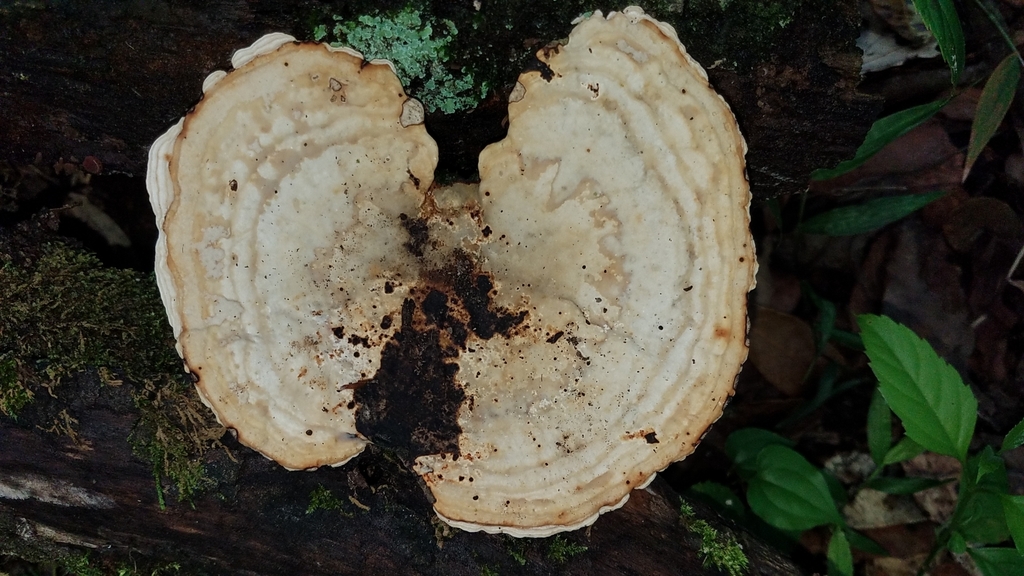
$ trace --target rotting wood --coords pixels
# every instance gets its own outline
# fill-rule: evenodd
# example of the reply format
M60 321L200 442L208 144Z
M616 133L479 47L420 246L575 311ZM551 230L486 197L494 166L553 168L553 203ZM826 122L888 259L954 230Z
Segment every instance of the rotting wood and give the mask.
M46 163L70 157L99 159L105 170L143 176L148 145L199 98L202 79L212 71L227 68L231 53L273 29L309 39L314 22L332 23L331 13L400 7L401 3L352 1L328 8L312 1L289 3L219 0L201 3L125 2L119 0L61 3L39 0L0 8L0 99L6 120L0 124L0 159L27 164L40 153ZM854 43L860 19L854 0L826 4L789 0L777 4L791 8L777 42L766 44L768 52L758 53L759 29L780 24L752 19L735 24L713 21L697 9L708 2L648 2L644 7L653 16L674 23L689 51L708 69L711 82L733 107L749 145L748 170L755 199L804 190L809 172L852 156L879 109L879 99L858 92L860 53ZM474 174L479 150L503 136L504 101L521 69L519 62L536 48L569 32L571 18L586 9L581 2L559 3L559 8L540 8L523 0L498 4L485 3L477 14L469 3L427 2L427 11L463 24L461 34L475 39L472 23L479 13L495 32L486 38L487 66L500 69L491 97L472 113L427 116L427 128L442 146L440 170L458 178ZM721 55L706 36L683 27L688 21L701 30L718 30L721 37L752 38L739 54ZM503 26L495 12L519 18ZM551 38L535 38L539 28L550 30ZM730 10L741 10L745 2L732 2ZM525 25L528 18L537 19L538 25ZM746 37L737 25L751 28Z

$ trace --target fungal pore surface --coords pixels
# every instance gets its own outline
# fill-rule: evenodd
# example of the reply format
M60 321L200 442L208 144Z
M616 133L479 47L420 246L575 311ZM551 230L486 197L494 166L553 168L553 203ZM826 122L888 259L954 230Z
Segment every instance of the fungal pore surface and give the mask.
M424 129L422 106L406 94L388 61L365 62L358 53L271 34L233 56L233 71L209 76L200 104L152 146L147 184L161 232L157 248L157 278L180 351L203 399L242 442L292 470L344 464L372 441L399 454L427 484L438 516L457 528L540 537L590 524L671 463L687 456L721 413L746 355L746 300L757 269L749 226L750 196L744 168L745 145L730 110L668 27L635 8L582 19L565 42L539 51L540 65L520 77L509 99L509 135L480 154L480 184L434 185L437 146Z

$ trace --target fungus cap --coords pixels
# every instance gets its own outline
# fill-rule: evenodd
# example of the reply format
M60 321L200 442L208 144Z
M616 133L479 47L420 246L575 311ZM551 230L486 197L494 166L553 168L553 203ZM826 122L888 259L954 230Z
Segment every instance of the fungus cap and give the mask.
M564 44L540 51L541 69L522 74L509 102L509 135L480 154L480 185L431 186L438 150L421 125L422 113L383 62L363 67L359 54L288 42L261 50L209 87L200 106L153 146L148 183L161 230L156 267L161 291L187 367L200 377L196 387L224 424L237 430L240 440L291 469L344 463L372 440L403 455L431 490L437 515L456 528L539 537L587 525L694 448L729 398L746 352L746 300L756 268L749 226L750 196L744 169L745 144L727 104L709 87L705 73L686 53L671 27L629 8L605 17L599 12L581 21Z
M370 324L377 293L360 289L379 275L376 260L399 244L388 224L402 212L416 213L437 161L437 148L421 124L401 122L419 103L408 98L388 62L365 63L360 53L313 44L298 44L289 36L273 33L234 55L232 72L210 74L200 104L152 146L147 184L160 228L156 268L158 282L179 347L201 395L223 424L236 431L240 441L293 470L341 464L360 452L366 443L355 428L352 391L341 386L365 377L379 360L379 341L387 335Z

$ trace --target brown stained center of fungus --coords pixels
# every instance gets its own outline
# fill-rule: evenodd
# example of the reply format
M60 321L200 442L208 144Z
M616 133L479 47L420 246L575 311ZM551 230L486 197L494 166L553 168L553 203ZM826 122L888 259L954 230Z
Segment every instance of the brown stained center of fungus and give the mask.
M526 319L527 311L514 312L494 305L495 286L490 275L480 270L472 255L458 248L449 254L443 268L425 271L402 304L400 329L385 344L381 354L380 368L372 377L350 384L356 404L356 427L368 440L408 456L409 461L426 454L449 454L457 458L459 454L458 439L462 432L458 422L459 409L468 398L456 377L460 368L457 361L471 334L483 339L510 336ZM424 250L432 248L424 219L406 217L401 220L411 239L404 246L413 256L422 257Z

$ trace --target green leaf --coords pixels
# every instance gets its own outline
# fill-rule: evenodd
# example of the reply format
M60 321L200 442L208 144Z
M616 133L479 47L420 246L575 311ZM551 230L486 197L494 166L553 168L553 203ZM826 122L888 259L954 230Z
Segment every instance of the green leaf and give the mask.
M828 570L828 576L853 576L853 564L852 551L848 540L843 530L839 528L834 529L829 545L827 554Z
M1024 573L1024 557L1016 550L1012 548L975 548L967 550L984 576L1019 576Z
M914 0L914 4L927 28L932 32L938 42L941 54L951 69L951 82L955 84L962 73L965 62L965 42L959 18L952 0Z
M908 437L904 437L885 454L882 465L885 466L914 458L924 452L924 448L919 444Z
M1024 444L1024 419L1022 419L1005 437L1000 450L1001 453L1014 449Z
M823 524L842 524L843 520L833 500L826 482L818 470L799 454L788 447L775 444L766 446L757 458L757 472L749 482L747 496L748 502L752 510L768 523L784 530L806 530Z
M726 440L725 451L736 467L738 472L742 478L749 479L757 470L757 459L762 449L770 445L794 446L793 441L767 430L756 428L745 428L734 431Z
M799 226L798 230L808 234L818 234L832 236L841 236L861 234L875 230L903 218L945 195L941 190L924 194L903 195L872 199L858 204L836 208L812 217Z
M872 489L889 494L906 495L943 485L947 481L924 478L909 478L877 477L866 483L865 486Z
M870 365L879 381L879 388L893 412L901 419L907 435L926 449L965 461L970 441L976 424L978 404L970 388L965 385L956 370L938 356L932 347L909 329L884 316L860 315L858 320Z
M867 439L870 453L876 465L881 466L884 459L892 444L891 417L892 413L880 391L876 388L873 394L871 403L869 407L867 422Z
M924 122L932 116L949 101L946 99L913 107L876 120L866 135L864 141L856 152L854 158L839 163L835 168L815 170L810 176L815 180L827 180L844 174L860 166L885 146Z
M967 543L959 532L953 530L951 533L946 545L947 549L954 554L964 554L967 549Z
M966 180L973 165L1002 122L1014 98L1021 74L1020 62L1016 54L1010 53L995 69L986 83L978 102L975 119L972 125L970 138L962 180Z
M1018 552L1024 554L1024 496L1017 496L1003 495L1001 498L1006 522L1011 535L1017 548Z
M837 329L833 329L831 336L832 340L838 344L854 350L863 351L863 344L860 338L857 334L845 330Z
M994 544L1006 540L1010 535L1004 513L1002 497L1008 493L1008 482L1005 463L990 446L986 446L982 451L968 459L961 476L960 491L956 509L950 523L951 528L962 534L967 541L988 544Z
M831 472L819 468L819 472L824 480L834 503L840 509L848 503L848 495L844 486Z
M742 499L726 486L719 483L707 481L695 484L689 488L700 498L711 502L729 515L738 520L742 520L746 515L746 510Z
M849 528L845 528L846 535L852 547L856 548L863 551L880 556L890 556L888 551L872 539Z

